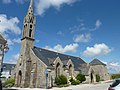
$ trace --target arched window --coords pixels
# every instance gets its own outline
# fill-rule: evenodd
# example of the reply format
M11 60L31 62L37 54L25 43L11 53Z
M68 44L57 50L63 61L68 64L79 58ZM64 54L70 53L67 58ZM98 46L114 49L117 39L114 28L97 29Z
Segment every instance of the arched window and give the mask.
M27 36L26 35L27 24L24 25L23 37Z
M32 28L32 23L30 26L31 30Z
M29 33L29 37L33 36L32 35L32 30L30 29Z
M60 74L60 63L57 63L56 68L56 76L57 78Z
M30 21L30 23L33 23L33 18L31 16Z
M72 76L72 65L70 63L69 68L69 76Z

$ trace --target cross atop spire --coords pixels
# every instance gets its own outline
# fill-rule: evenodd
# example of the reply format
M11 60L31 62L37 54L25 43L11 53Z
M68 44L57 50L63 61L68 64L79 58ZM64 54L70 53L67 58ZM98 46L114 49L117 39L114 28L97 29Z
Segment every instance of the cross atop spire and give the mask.
M33 0L31 0L30 3L28 10L27 15L33 15Z

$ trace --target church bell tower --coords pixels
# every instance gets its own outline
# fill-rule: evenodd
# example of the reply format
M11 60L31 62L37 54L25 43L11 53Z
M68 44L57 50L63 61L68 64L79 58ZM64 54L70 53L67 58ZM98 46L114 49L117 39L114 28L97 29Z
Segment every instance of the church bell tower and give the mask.
M24 40L30 40L32 45L29 46L32 47L33 47L33 43L32 43L34 40L34 33L35 19L33 9L33 0L31 0L30 5L28 9L28 11L25 17L24 18L24 24L23 28L22 39L21 38L22 42Z
M29 87L30 83L31 66L31 62L32 62L30 55L30 50L33 48L34 44L34 33L35 21L33 5L33 0L30 0L30 3L27 14L26 15L24 18L23 29L21 43L21 47L19 59L17 63L16 68L17 69L16 72L15 85L18 87Z

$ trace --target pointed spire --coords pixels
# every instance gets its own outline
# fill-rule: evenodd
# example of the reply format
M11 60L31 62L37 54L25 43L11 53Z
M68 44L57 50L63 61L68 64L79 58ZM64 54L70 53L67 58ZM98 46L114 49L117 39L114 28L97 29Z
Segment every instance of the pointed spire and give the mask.
M33 0L31 0L30 3L29 10L31 6L33 9Z
M29 15L33 15L33 0L31 0L30 3L29 8L27 14Z

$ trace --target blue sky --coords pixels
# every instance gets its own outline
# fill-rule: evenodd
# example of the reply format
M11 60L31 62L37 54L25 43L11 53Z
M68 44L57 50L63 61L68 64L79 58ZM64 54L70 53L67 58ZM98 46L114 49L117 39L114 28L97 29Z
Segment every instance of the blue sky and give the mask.
M106 63L110 73L116 73L120 72L119 70L120 66L120 44L119 40L120 36L120 9L119 11L120 5L120 0L34 0L34 13L36 17L35 36L35 46L41 47L67 54L81 57L81 58L87 62L89 62L95 58L97 58L105 63ZM20 48L20 42L23 24L23 20L28 8L29 4L29 0L0 0L0 32L8 41L9 46L10 48L9 52L5 54L5 57L4 62L15 63L19 56Z

